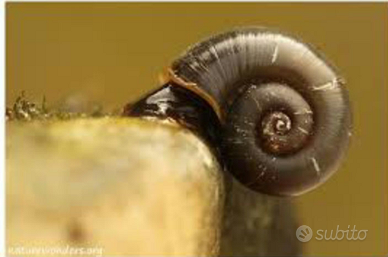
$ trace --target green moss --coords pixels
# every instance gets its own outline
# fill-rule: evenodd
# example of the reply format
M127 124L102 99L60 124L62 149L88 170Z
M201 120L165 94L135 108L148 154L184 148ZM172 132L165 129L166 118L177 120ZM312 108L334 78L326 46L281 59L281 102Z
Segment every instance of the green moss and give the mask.
M45 120L65 120L77 118L99 117L114 116L119 116L121 112L117 110L113 112L104 112L102 105L97 105L93 106L89 112L69 112L66 107L57 109L53 108L48 108L46 98L43 96L41 103L36 103L28 99L26 95L25 91L22 91L15 101L11 107L6 107L6 120L9 121L15 120L20 121Z

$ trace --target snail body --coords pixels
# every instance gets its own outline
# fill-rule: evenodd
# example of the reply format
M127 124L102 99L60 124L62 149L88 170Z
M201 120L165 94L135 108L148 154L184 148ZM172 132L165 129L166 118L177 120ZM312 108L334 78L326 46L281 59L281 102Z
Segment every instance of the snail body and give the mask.
M171 64L163 87L148 95L135 104L125 109L124 115L169 117L197 132L215 147L226 169L233 174L236 179L251 189L267 194L284 196L297 195L313 189L328 179L338 168L348 146L351 127L351 114L348 97L343 80L326 60L311 47L290 36L260 28L244 28L216 35L193 46Z

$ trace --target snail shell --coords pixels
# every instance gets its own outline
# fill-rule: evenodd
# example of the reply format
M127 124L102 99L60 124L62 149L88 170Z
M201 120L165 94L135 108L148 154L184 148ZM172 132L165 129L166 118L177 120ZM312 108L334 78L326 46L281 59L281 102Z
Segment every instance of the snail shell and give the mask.
M183 88L208 104L195 109L202 113L213 112L213 119L218 119L219 125L209 125L208 129L218 136L216 143L227 170L233 174L236 179L251 189L267 194L284 196L297 195L315 188L329 178L338 168L348 146L351 127L351 115L347 93L344 87L344 81L327 61L311 47L288 35L262 28L244 28L216 35L195 45L173 62L166 79L169 88ZM201 124L202 134L206 133L206 124ZM126 111L130 115L139 111ZM130 110L143 108L144 104Z

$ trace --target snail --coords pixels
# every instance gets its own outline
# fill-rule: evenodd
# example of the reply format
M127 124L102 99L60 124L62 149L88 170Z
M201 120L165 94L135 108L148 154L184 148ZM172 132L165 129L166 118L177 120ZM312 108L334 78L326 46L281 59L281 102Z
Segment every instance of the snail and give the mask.
M236 179L249 188L262 193L279 196L294 196L312 190L327 180L338 168L347 151L352 128L350 103L344 80L330 63L312 47L289 35L265 28L248 27L236 29L213 36L191 47L168 67L162 87L150 93L134 104L126 105L123 113L127 116L149 116L171 119L197 133L216 149L217 155L225 167Z

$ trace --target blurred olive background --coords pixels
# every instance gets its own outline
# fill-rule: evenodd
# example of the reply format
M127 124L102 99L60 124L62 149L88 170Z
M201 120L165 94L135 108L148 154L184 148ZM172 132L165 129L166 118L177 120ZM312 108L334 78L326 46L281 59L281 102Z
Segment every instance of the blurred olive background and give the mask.
M315 232L319 229L330 230L353 228L369 230L365 241L320 241L313 239L304 245L306 255L322 256L365 255L374 256L387 254L387 155L387 85L388 57L387 53L388 39L388 5L383 3L366 4L362 3L277 3L183 3L110 3L7 3L6 24L6 96L7 105L11 104L23 89L31 99L39 102L45 95L50 106L77 99L100 103L108 110L118 108L158 85L158 74L178 55L188 46L209 35L243 25L256 25L280 28L296 35L321 49L339 68L347 80L354 111L354 134L349 154L340 171L324 185L316 190L293 200L299 207L301 223L310 226Z

